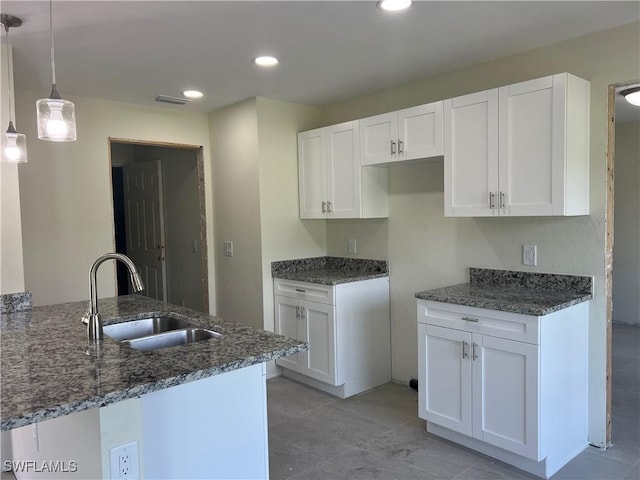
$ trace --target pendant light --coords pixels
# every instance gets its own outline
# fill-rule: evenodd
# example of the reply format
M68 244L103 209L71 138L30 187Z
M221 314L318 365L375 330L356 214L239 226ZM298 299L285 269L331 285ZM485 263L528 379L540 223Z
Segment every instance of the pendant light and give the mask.
M1 161L7 163L23 163L27 162L26 135L16 132L12 118L12 94L10 74L10 69L7 67L7 76L9 123L7 131L2 133L1 142ZM6 61L9 62L9 41L8 36L10 27L19 27L22 23L21 19L10 15L0 14L0 20L4 27L6 34Z
M631 104L635 106L640 106L640 86L636 86L622 91L620 92L623 97Z
M76 141L77 137L76 133L75 108L73 103L61 98L56 85L55 62L52 14L52 0L50 0L50 26L51 48L52 88L49 97L36 100L37 116L38 138L42 140L58 142L65 142Z

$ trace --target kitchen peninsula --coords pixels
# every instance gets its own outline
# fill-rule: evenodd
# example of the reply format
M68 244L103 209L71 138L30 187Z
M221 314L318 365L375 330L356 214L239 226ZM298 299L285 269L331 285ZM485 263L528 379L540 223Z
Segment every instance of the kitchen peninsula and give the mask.
M109 462L110 448L134 441L139 443L140 478L251 477L268 477L268 457L266 407L265 362L306 350L306 343L180 307L166 304L137 295L99 300L104 325L154 316L170 316L183 319L192 325L209 329L222 335L218 338L152 351L137 350L107 336L97 344L88 343L81 319L88 303L80 302L40 307L2 315L0 340L1 354L2 407L1 428L35 443L31 457L23 442L14 443L14 460L21 451L25 460L44 460L46 451L55 452L50 460L75 460L78 464L78 477L112 478ZM77 428L94 436L90 441L73 438L73 418L82 418ZM47 425L64 425L62 431L52 431L52 444L69 443L63 454L60 445L47 444ZM90 452L92 445L100 450Z

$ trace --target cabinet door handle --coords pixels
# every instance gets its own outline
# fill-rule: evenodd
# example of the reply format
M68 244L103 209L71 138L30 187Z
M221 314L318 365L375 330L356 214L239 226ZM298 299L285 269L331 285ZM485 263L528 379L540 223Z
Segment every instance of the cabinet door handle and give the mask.
M478 346L474 341L473 346L472 353L472 357L474 361L477 360L478 357L477 352L477 348Z
M462 358L464 359L468 357L467 346L468 348L468 343L464 341L461 342L462 346Z
M490 192L489 195L489 205L491 210L495 209L495 194L494 192Z
M331 213L333 211L332 208L332 203L333 202L329 201L327 203L327 213Z
M327 203L326 201L322 201L322 213L327 213Z
M505 209L505 196L504 192L500 192L500 209Z
M479 321L479 319L478 318L470 317L462 317L462 320L470 322L478 323Z
M399 154L403 154L404 153L403 146L403 142L400 140L398 140L398 152Z
M305 307L301 307L301 314L300 318L303 320L306 320L306 309Z
M296 318L300 318L301 314L300 316L300 307L298 306L296 306Z
M392 140L391 143L391 155L395 155L396 154L395 141Z

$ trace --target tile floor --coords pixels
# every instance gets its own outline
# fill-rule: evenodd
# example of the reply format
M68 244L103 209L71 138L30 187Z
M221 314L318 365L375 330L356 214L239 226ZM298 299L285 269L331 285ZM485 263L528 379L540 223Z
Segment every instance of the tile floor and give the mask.
M417 393L404 385L388 384L352 398L341 400L279 376L267 382L269 417L270 470L271 480L409 479L536 479L532 475L428 434L425 430L425 423L417 418ZM640 327L615 323L613 343L613 446L605 451L590 446L554 476L552 480L640 480Z

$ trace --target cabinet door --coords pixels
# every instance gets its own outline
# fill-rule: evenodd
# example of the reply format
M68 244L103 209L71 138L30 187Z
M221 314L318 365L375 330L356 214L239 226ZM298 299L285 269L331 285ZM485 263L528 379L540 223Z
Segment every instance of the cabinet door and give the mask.
M334 316L334 306L302 301L301 323L305 334L305 338L309 345L309 350L303 354L303 363L299 371L311 377L335 386L336 382L336 342Z
M298 134L299 204L300 219L324 218L323 202L327 200L326 193L326 174L325 152L326 144L325 129L321 128L304 132Z
M538 346L489 336L473 335L473 343L471 351L473 367L473 436L483 441L514 453L538 460L538 420L539 416L538 397Z
M471 372L470 352L471 348L471 333L430 325L418 324L419 340L419 376L420 380L419 399L419 409L420 417L428 421L467 435L472 435Z
M398 160L411 160L439 156L443 155L443 101L401 110L398 114Z
M385 163L398 159L398 146L397 142L398 136L398 112L392 112L362 119L360 121L360 160L361 165L371 165Z
M275 333L299 340L306 340L306 336L300 318L300 308L297 300L277 295L274 296L275 306ZM288 368L295 371L300 371L301 365L301 358L305 353L296 353L276 360L277 365Z
M497 214L498 196L498 89L493 89L444 101L444 164L445 216L491 216Z
M499 184L501 214L516 216L552 215L554 202L562 201L564 177L564 142L559 140L564 138L564 97L566 76L554 76L537 79L500 88L500 147Z
M359 218L361 209L361 183L358 132L358 121L353 121L331 126L326 128L327 151L327 190L328 212L330 217L339 218Z

